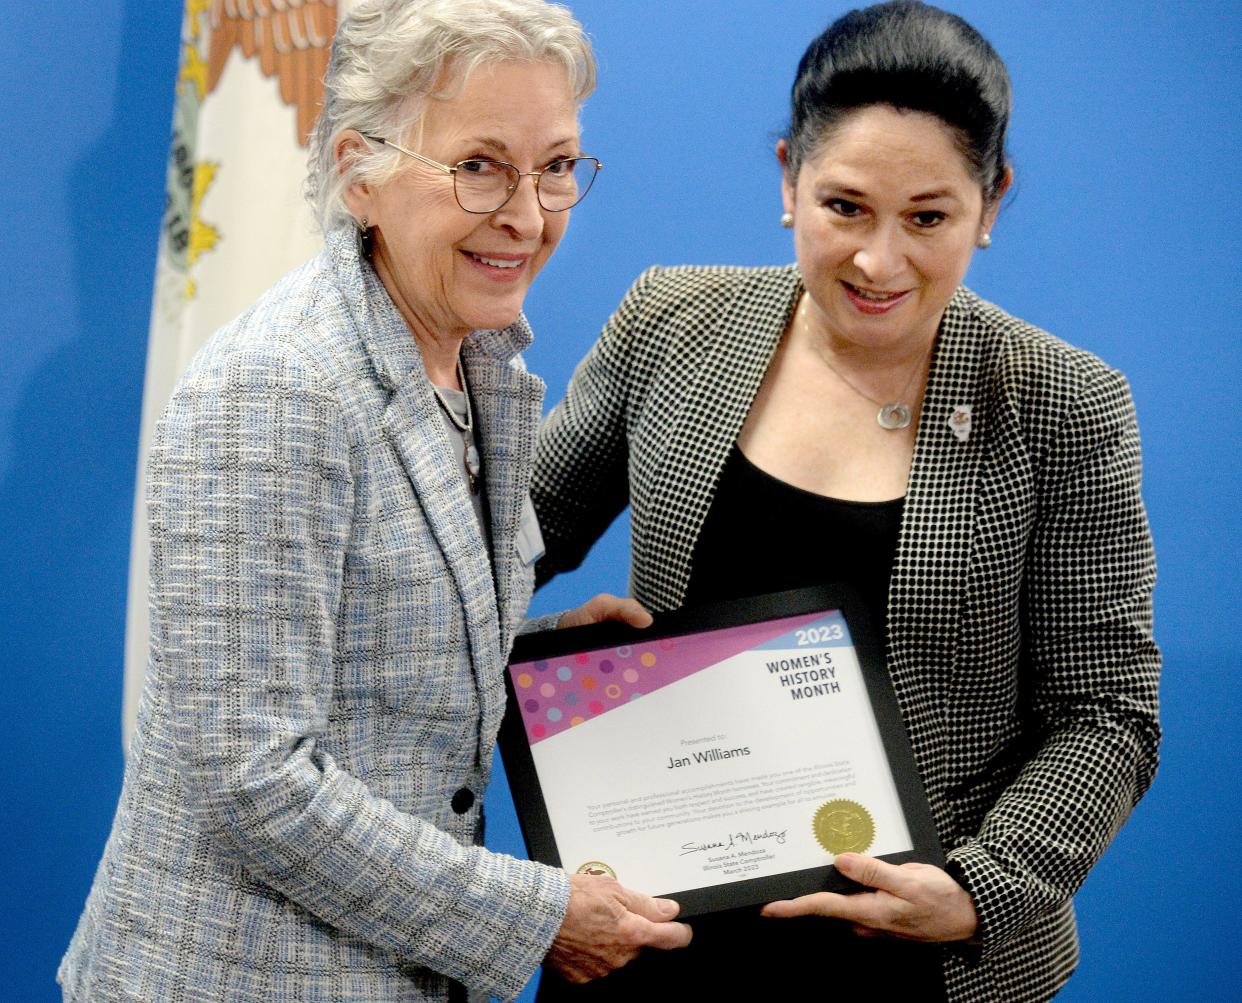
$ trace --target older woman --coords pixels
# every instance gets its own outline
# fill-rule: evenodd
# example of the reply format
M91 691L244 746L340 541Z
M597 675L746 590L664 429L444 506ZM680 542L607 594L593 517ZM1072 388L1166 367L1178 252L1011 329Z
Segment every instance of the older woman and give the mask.
M797 266L773 268L655 268L638 280L573 378L566 398L548 418L537 450L533 494L547 546L542 577L572 568L627 502L632 505L633 593L652 609L839 580L855 583L886 630L887 662L948 861L945 870L842 853L836 866L870 890L851 896L821 894L765 907L765 916L720 916L694 922L695 940L686 953L649 956L581 992L584 999L648 997L662 985L693 984L705 998L800 998L844 992L873 999L1046 1000L1070 976L1078 956L1071 896L1149 785L1156 765L1158 656L1151 635L1152 549L1140 494L1138 434L1125 380L1107 365L983 301L960 285L976 247L986 247L1011 176L1004 147L1010 104L1009 76L992 47L961 19L932 7L902 1L851 12L813 41L797 69L789 134L778 145L786 226L792 227ZM541 998L572 996L556 978L545 978Z
M589 44L567 10L538 0L372 0L343 22L334 46L310 184L326 232L326 248L215 337L186 372L160 425L150 464L152 634L148 679L119 809L88 903L59 974L67 1001L404 1001L516 995L546 956L573 981L601 974L631 958L642 944L681 945L690 932L669 920L676 909L618 886L483 850L481 805L503 702L502 661L529 599L540 542L525 502L543 384L523 371L518 353L531 339L520 306L599 167L578 148L577 107L595 79Z

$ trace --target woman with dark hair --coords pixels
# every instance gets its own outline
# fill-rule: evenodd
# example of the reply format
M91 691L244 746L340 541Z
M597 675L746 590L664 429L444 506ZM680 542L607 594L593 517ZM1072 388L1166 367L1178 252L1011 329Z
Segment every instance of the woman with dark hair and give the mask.
M626 504L632 505L633 595L652 610L841 580L856 585L884 630L887 664L948 861L944 869L842 853L837 868L868 889L850 896L821 893L747 914L697 919L692 947L676 956L645 956L583 991L546 977L542 998L658 998L673 985L692 985L700 998L789 998L854 990L876 999L1035 1000L1049 998L1069 977L1079 957L1071 897L1151 781L1156 766L1158 654L1150 633L1154 559L1141 497L1138 432L1125 379L1100 361L984 301L961 285L975 248L986 248L1012 174L1004 151L1011 97L1006 69L989 43L959 17L920 3L896 2L850 12L813 41L797 69L789 134L778 143L785 225L793 229L797 265L765 268L706 267L654 268L640 276L543 426L532 491L547 547L541 579L572 568Z

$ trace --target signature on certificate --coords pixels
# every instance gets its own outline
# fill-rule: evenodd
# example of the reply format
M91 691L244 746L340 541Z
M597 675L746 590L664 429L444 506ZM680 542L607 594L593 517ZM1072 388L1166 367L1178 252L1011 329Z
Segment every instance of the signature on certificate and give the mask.
M698 841L682 843L679 855L687 855L715 850L726 851L739 845L750 846L772 840L779 845L785 844L787 836L787 829L777 831L768 829L758 832L747 831L730 833L721 838L709 841Z

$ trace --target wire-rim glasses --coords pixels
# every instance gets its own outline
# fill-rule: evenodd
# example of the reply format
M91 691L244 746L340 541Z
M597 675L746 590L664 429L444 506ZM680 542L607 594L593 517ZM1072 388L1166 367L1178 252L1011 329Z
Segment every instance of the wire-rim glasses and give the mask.
M438 162L381 137L366 135L365 139L388 146L403 154L452 176L456 201L464 211L476 214L487 214L498 211L513 197L522 177L532 177L539 205L547 211L558 212L569 210L580 202L591 188L602 165L595 157L577 157L555 160L539 171L522 172L513 164L482 158L471 158L450 166Z

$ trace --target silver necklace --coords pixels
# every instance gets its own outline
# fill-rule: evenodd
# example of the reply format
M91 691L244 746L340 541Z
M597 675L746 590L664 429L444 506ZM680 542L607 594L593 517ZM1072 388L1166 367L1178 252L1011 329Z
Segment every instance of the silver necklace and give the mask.
M463 367L459 356L456 363L457 372L465 400L466 419L461 421L440 390L433 382L431 386L434 394L453 426L462 434L464 447L463 460L470 494L478 494L478 482L481 469L480 458L473 439L473 416L469 391Z
M911 406L902 401L908 394L931 351L931 345L912 372L910 378L897 399L887 402L876 399L861 389L832 363L823 349L811 333L804 310L802 317L802 322L807 331L807 335L814 349L826 366L852 390L862 398L876 405L879 409L876 416L877 423L886 430L900 430L909 427L912 421L913 413Z

